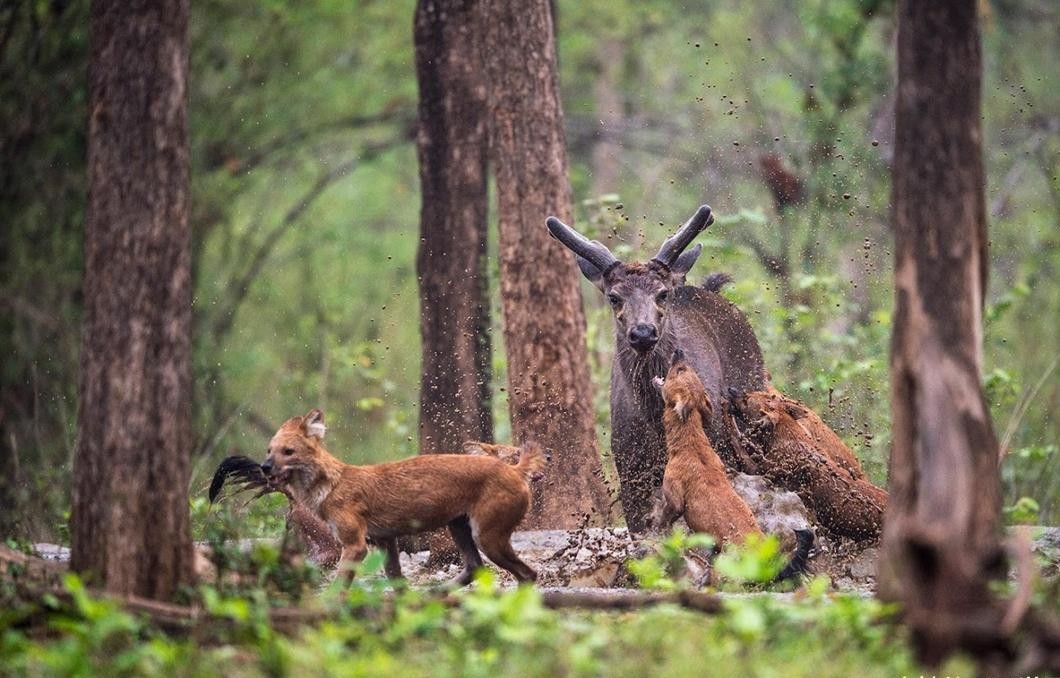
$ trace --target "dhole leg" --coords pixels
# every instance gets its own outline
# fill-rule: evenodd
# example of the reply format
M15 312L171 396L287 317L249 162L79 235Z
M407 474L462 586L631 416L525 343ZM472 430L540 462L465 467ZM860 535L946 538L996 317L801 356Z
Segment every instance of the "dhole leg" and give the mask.
M384 550L386 554L386 559L384 567L385 574L391 579L400 579L404 577L401 568L399 551L396 538L390 539L380 540L380 545Z
M365 531L363 529L341 534L343 545L338 569L340 574L344 574L347 583L351 583L355 576L356 565L363 560L368 550Z
M454 582L460 586L465 586L472 581L475 570L483 566L483 562L473 537L469 521L465 515L448 522L448 529L464 561L464 569Z
M519 583L536 581L537 575L535 571L524 563L517 555L511 545L510 540L512 530L514 525L501 529L494 527L486 529L478 528L476 536L477 544L492 562L511 573Z
M520 583L537 581L537 575L535 571L518 558L511 545L508 536L495 535L492 539L488 537L480 537L480 545L488 558L495 564L511 573Z

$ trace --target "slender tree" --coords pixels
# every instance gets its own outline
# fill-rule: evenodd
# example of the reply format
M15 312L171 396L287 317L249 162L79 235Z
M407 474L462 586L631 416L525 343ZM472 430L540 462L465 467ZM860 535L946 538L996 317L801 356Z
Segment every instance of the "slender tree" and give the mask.
M571 201L557 75L553 17L549 1L484 0L478 4L481 45L488 84L488 105L491 163L495 170L498 204L502 302L512 425L516 439L535 438L554 452L544 483L539 483L530 524L570 528L586 519L595 520L609 507L594 430L594 415L585 344L585 324L574 263L560 244L549 237L543 219L552 213L564 219L571 217Z
M418 145L422 203L417 268L419 283L422 354L419 439L421 452L456 452L465 440L492 440L488 280L486 262L488 196L485 103L486 92L474 37L474 0L421 0L416 9L414 31L417 79L419 84Z
M988 579L998 574L1000 493L998 447L981 387L983 297L987 274L987 244L980 114L980 50L975 0L904 1L899 2L896 132L893 184L896 292L891 364L892 442L889 501L880 584L883 596L902 602L921 659L935 665L960 646L967 647L976 628L997 628L998 620L988 589Z
M71 566L95 584L119 593L166 598L190 580L192 555L187 498L191 442L191 317L188 140L186 114L188 0L95 0L91 7L90 110L88 147L89 197L85 227L84 306L77 444L74 465Z

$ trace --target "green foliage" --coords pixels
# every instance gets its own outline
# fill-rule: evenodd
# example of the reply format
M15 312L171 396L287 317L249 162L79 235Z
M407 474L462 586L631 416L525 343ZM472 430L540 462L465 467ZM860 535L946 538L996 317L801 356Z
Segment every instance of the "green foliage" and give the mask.
M421 676L562 675L591 676L638 674L701 675L706 666L724 666L726 673L755 675L822 676L919 674L899 630L890 621L893 609L872 599L827 593L827 587L811 583L803 597L788 601L761 594L727 597L722 614L706 616L667 606L631 613L552 612L543 606L540 594L533 586L499 590L492 575L483 571L470 589L450 594L446 601L434 593L399 587L390 594L372 580L357 583L344 597L331 588L323 592L318 605L326 620L293 636L281 635L267 624L268 600L260 589L236 596L203 589L200 640L165 635L108 602L89 596L75 576L66 580L67 602L47 601L36 612L54 633L42 635L0 620L0 663L9 675L266 675L395 675ZM950 673L967 673L969 666L959 660L946 665Z
M1003 510L1004 517L1009 524L1037 524L1040 512L1040 507L1037 501L1030 497L1023 496L1019 498L1013 505L1004 507Z
M715 545L715 540L710 535L690 533L674 530L659 543L656 551L641 558L629 561L627 567L642 589L675 590L689 585L685 556L690 552L696 557L706 560Z

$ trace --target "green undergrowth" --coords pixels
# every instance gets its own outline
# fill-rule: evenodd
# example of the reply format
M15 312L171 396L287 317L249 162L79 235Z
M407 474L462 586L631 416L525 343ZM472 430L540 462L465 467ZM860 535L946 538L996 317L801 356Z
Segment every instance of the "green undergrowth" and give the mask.
M293 635L281 633L269 620L270 608L291 604L291 597L262 585L199 588L189 594L204 612L191 630L168 634L110 601L92 596L74 574L65 579L65 594L26 601L6 590L0 614L0 675L57 676L103 675L248 676L350 675L453 676L624 676L628 675L853 676L920 675L890 608L871 598L829 592L827 579L815 579L789 597L744 592L725 596L723 612L711 616L669 605L619 612L547 609L535 587L501 588L490 570L482 570L469 589L448 593L392 585L379 576L383 556L373 553L362 563L355 585L347 590L335 582L315 586L299 603L301 609L320 612L324 621L303 627ZM704 546L677 534L633 569L641 585L659 589L686 586L676 562L683 548ZM778 561L775 546L766 541L741 551L724 552L718 560L730 586L772 576ZM959 661L943 668L950 675L966 675L969 667Z

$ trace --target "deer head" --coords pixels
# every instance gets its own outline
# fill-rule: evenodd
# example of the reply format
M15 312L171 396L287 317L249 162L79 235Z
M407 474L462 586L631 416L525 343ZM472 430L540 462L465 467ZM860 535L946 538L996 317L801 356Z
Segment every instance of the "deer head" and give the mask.
M551 234L575 254L581 271L606 297L612 309L621 350L626 346L642 357L651 353L662 338L667 335L669 316L668 299L673 289L684 283L685 276L700 255L702 246L698 245L688 251L684 251L696 236L713 223L711 208L704 204L676 233L664 242L655 256L646 263L621 263L600 241L592 241L554 217L548 217L546 224Z

